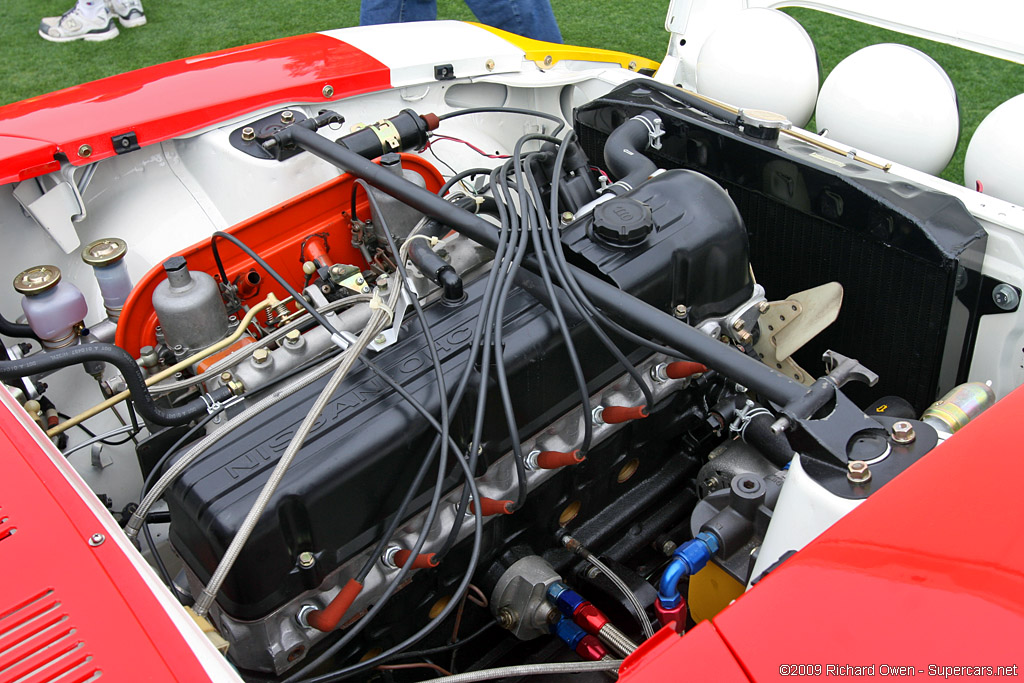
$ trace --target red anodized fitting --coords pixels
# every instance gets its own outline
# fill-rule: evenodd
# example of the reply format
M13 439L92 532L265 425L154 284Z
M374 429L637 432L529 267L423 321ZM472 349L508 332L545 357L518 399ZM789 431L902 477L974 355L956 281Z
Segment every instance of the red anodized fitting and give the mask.
M687 607L685 599L680 599L679 603L675 608L669 609L662 606L660 599L655 601L655 607L659 622L664 626L670 626L678 633L684 632L687 613Z
M411 565L411 569L421 569L432 568L438 566L438 562L434 553L424 553L416 556ZM391 559L396 567L401 568L406 566L412 553L407 549L403 549L395 552Z
M665 368L665 375L670 379L682 379L705 372L709 369L704 365L699 363L686 361L676 361L668 364Z
M608 651L595 635L586 635L580 641L574 651L583 659L589 661L599 661L609 654Z
M618 424L633 420L646 418L649 414L646 406L631 407L621 406L605 406L601 408L600 417L601 421L608 424Z
M539 469L555 469L580 463L585 460L585 456L577 449L569 452L547 451L540 452L536 457L536 464Z
M609 619L589 601L583 601L578 606L573 615L573 621L581 628L588 633L596 636L603 627L609 623Z
M513 508L514 502L510 500L497 500L484 497L480 497L480 507L481 515L486 517L498 514L511 514L514 512ZM475 505L471 500L469 508L470 513L475 513Z

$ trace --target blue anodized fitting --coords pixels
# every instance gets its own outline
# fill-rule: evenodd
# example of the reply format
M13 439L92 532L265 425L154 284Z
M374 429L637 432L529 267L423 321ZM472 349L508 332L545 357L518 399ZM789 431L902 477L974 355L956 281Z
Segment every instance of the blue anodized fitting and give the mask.
M587 635L585 631L577 625L569 618L563 617L558 623L551 627L552 632L574 652L581 640Z
M547 593L549 598L566 617L572 618L582 603L586 602L584 598L574 591L570 589L562 582L556 581L549 585L547 589Z
M664 609L673 609L677 607L681 600L678 584L682 578L693 575L705 566L708 562L720 549L719 541L715 535L707 531L699 533L695 538L682 544L673 554L673 558L663 573L659 583L658 599Z

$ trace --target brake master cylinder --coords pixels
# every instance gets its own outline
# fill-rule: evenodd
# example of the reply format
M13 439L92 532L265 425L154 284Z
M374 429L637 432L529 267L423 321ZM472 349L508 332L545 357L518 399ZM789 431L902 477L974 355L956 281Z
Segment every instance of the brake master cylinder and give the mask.
M88 313L87 303L81 291L70 283L62 281L61 271L55 265L40 265L28 269L18 274L14 280L14 289L24 295L21 303L29 326L45 348L56 349L72 345L77 340L75 326L82 322Z

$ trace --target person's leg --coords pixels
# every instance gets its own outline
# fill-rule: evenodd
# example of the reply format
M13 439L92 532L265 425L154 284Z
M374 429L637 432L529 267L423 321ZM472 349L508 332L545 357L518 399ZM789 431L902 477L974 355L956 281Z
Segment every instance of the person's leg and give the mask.
M365 25L434 20L437 16L436 0L362 0L360 8L360 24Z
M76 40L99 41L112 39L120 33L104 0L78 0L76 5L59 17L44 17L39 24L39 36L53 42L67 42Z
M562 38L549 0L465 0L468 6L480 22L504 30L538 40L561 43Z

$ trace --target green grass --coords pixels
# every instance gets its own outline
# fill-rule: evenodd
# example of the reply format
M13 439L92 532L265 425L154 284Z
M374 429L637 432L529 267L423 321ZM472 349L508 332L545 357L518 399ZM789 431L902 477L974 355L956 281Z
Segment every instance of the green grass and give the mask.
M253 0L149 0L145 3L149 22L144 28L123 29L118 39L101 43L80 42L56 44L43 41L36 33L40 17L61 14L74 0L43 0L31 3L0 0L0 18L4 27L5 58L0 65L0 105L132 69L225 48L358 23L358 0L324 3ZM1024 89L1024 66L987 58L963 50L870 27L809 10L789 10L805 26L817 46L825 77L842 58L866 45L881 42L901 42L925 51L947 70L960 95L963 134L956 155L942 177L961 183L963 154L971 135L983 117L996 106ZM661 61L669 38L663 27L668 0L551 0L566 43L619 50ZM439 18L471 20L475 19L462 0L439 0Z

